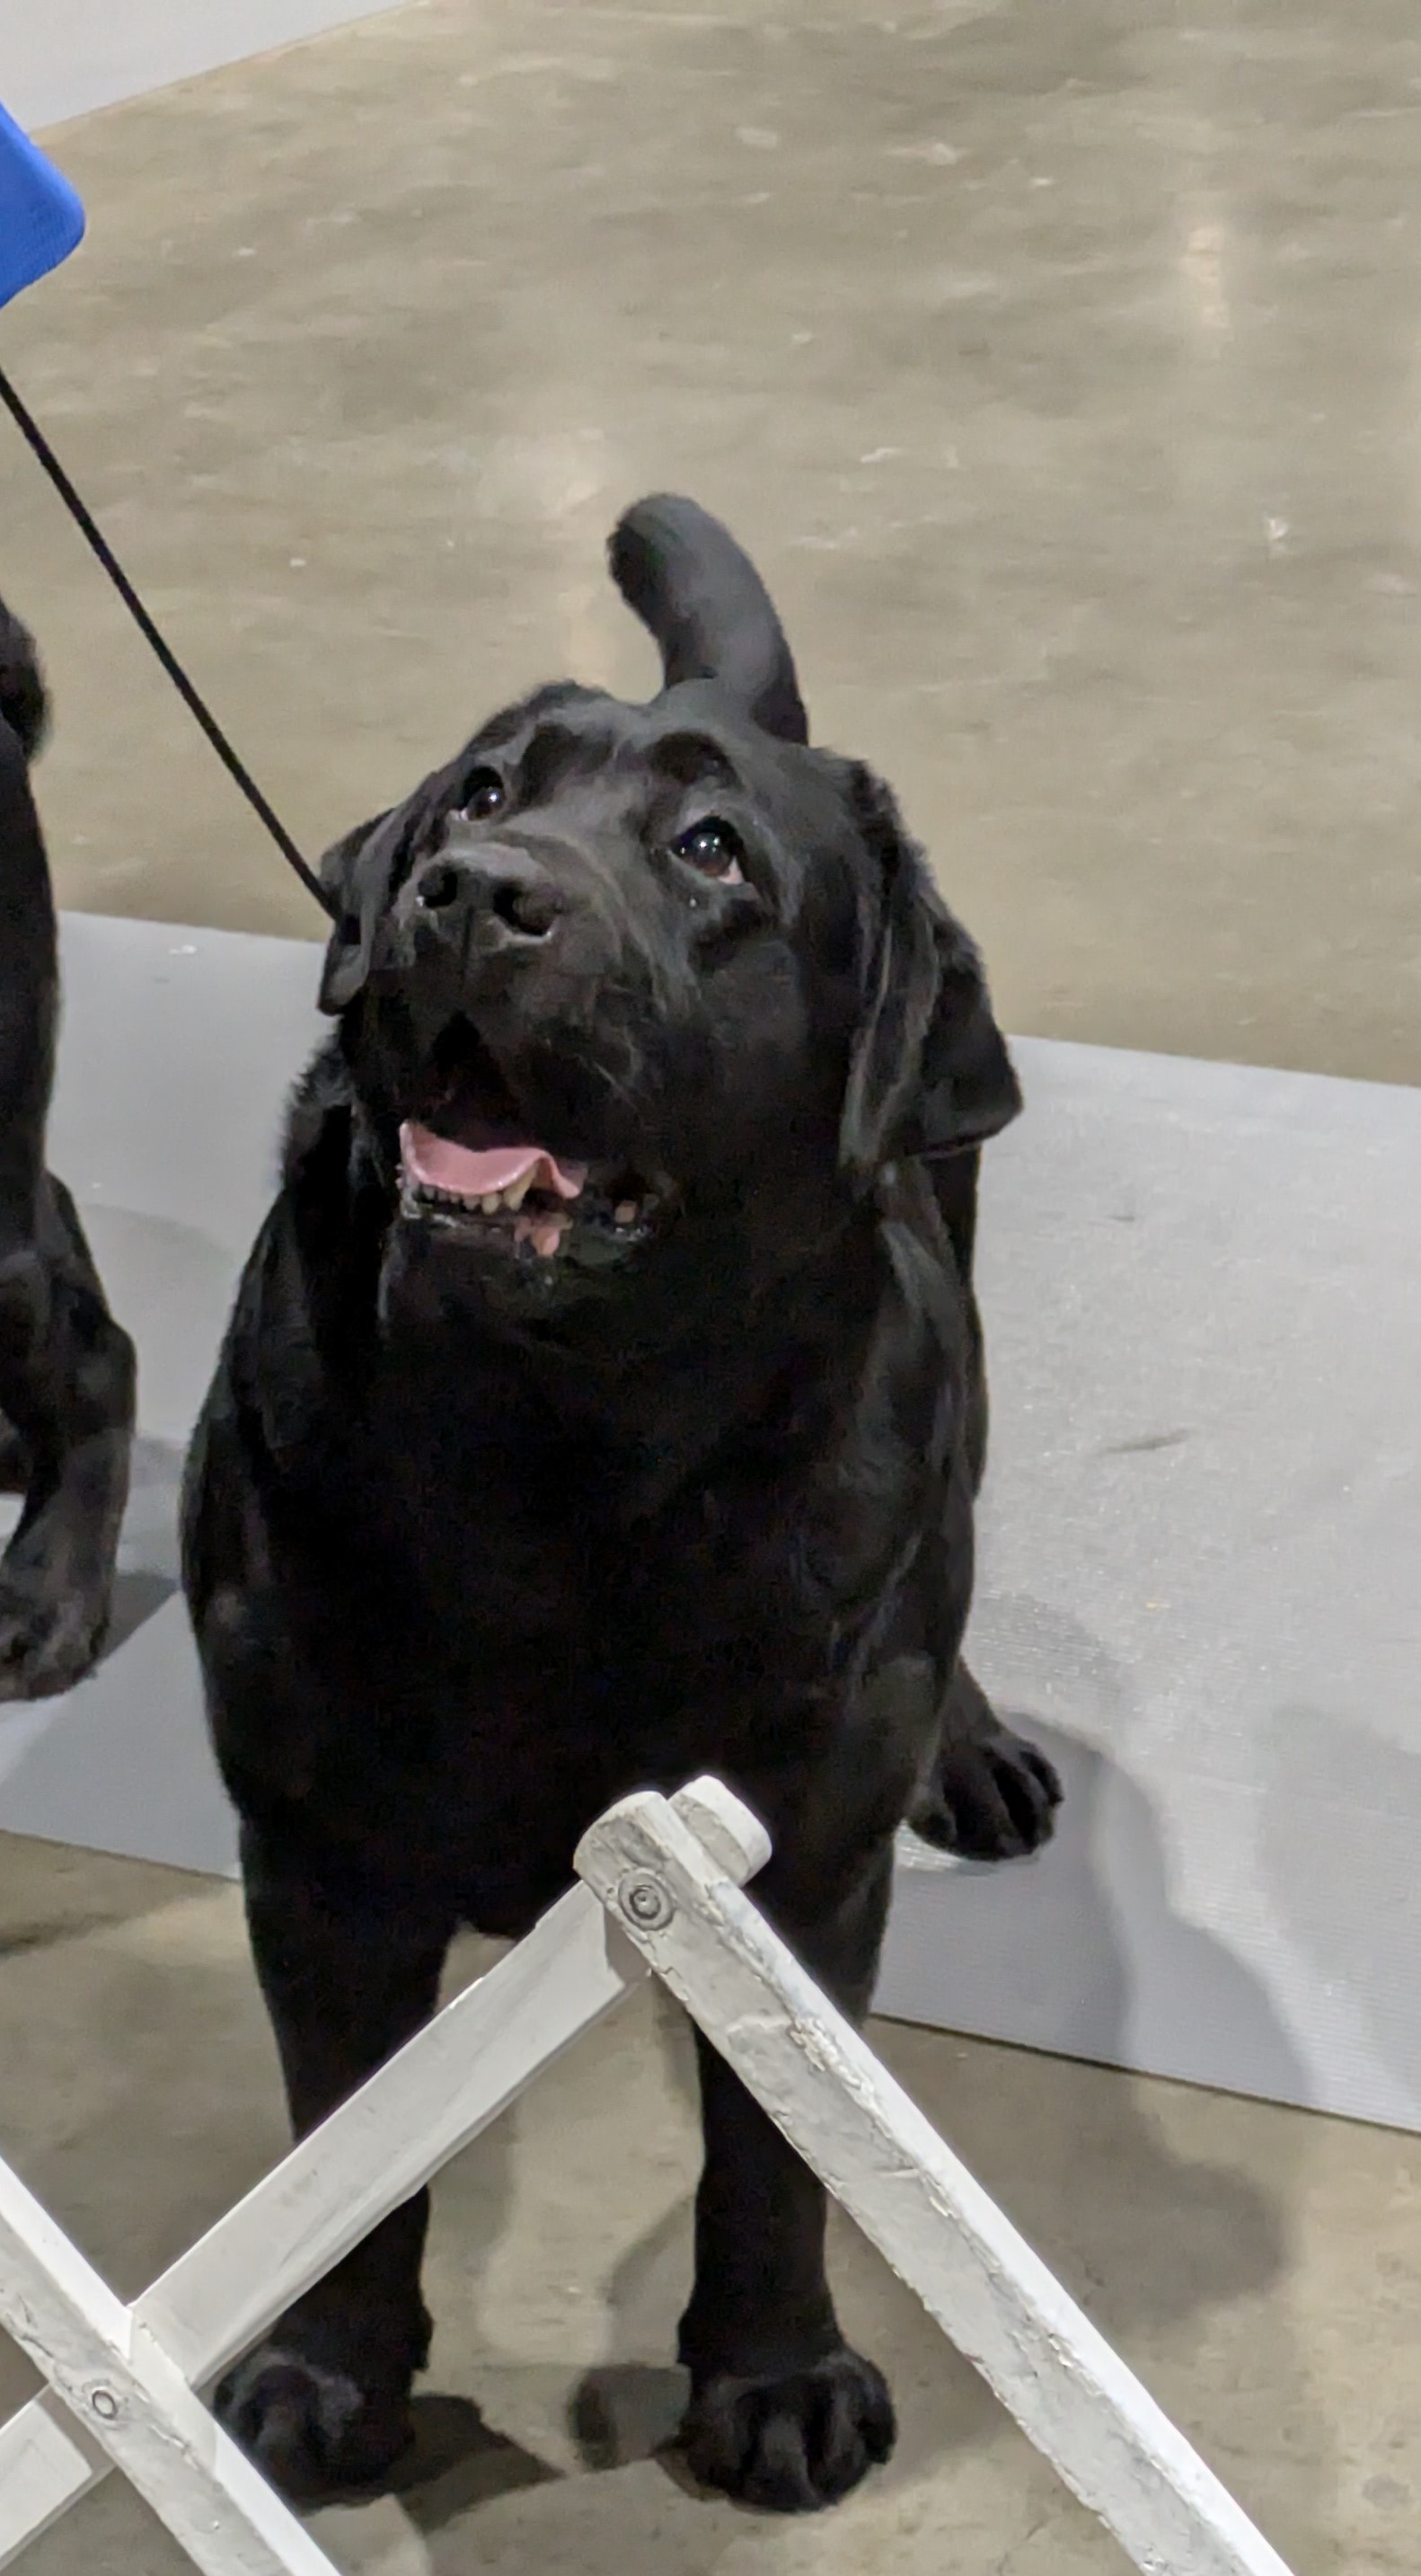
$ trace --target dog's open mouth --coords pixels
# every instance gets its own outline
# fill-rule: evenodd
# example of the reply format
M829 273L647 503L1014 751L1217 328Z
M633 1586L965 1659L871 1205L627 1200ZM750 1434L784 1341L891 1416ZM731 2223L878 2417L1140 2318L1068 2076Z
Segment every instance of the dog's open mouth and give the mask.
M534 1262L548 1262L573 1245L590 1253L631 1247L650 1234L666 1193L623 1163L582 1158L529 1132L528 1122L493 1056L467 1022L459 1021L439 1041L427 1102L400 1126L402 1214L457 1231L472 1240Z

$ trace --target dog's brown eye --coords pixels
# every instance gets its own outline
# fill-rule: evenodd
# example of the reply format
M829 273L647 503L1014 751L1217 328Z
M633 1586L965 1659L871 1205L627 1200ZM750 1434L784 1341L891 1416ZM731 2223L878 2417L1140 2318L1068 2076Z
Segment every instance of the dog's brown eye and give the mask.
M672 844L673 853L703 874L725 884L743 883L741 862L744 856L744 845L734 828L719 818L712 817L698 823L680 835Z
M507 800L504 784L495 772L488 768L480 768L472 774L465 791L463 809L466 816L472 820L487 819L501 811Z

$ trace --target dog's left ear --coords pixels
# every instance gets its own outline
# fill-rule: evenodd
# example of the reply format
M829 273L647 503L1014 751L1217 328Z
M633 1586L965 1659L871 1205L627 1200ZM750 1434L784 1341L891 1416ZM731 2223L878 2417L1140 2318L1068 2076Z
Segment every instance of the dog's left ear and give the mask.
M993 1014L981 958L974 942L947 911L934 887L930 889L939 966L938 994L923 1045L916 1109L910 1122L906 1148L931 1160L977 1149L1017 1117L1023 1105L1020 1085L1005 1040Z
M1002 1035L994 1019L976 946L943 906L920 851L907 836L890 791L866 769L852 772L849 791L864 844L877 864L881 892L878 919L869 937L865 1009L851 1058L840 1130L842 1163L856 1177L865 1178L890 1154L950 1155L975 1149L1011 1122L1021 1107L1020 1088Z

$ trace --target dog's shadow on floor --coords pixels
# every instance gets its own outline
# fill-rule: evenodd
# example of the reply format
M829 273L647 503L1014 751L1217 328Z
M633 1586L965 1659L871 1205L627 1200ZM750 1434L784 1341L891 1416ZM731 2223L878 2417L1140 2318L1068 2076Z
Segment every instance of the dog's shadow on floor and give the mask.
M173 1597L178 1588L177 1580L153 1569L120 1570L115 1577L111 1615L103 1649L103 1660L110 1658Z
M417 2529L430 2534L501 2497L531 2487L557 2482L562 2473L488 2424L477 2405L467 2397L431 2391L417 2395L411 2409L414 2441L389 2478L386 2490L398 2500Z

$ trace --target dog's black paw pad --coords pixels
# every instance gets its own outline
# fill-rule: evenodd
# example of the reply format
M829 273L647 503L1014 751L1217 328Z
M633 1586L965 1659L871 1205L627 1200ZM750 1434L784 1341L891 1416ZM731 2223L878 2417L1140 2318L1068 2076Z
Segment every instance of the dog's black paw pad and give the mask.
M897 2430L887 2383L872 2364L845 2348L810 2368L781 2378L712 2377L695 2393L681 2436L688 2467L700 2483L763 2510L784 2513L813 2511L837 2503L891 2455Z
M411 2443L412 2431L408 2398L403 2391L362 2391L353 2380L276 2346L265 2347L229 2375L216 2394L215 2411L224 2428L282 2492L305 2499L343 2489L368 2486L384 2477Z
M975 1860L992 1861L1028 1857L1050 1840L1063 1792L1059 1776L1048 1758L1027 1740L999 1727L989 1739L943 1748L927 1786L915 1802L908 1819L913 1831L936 1847Z

